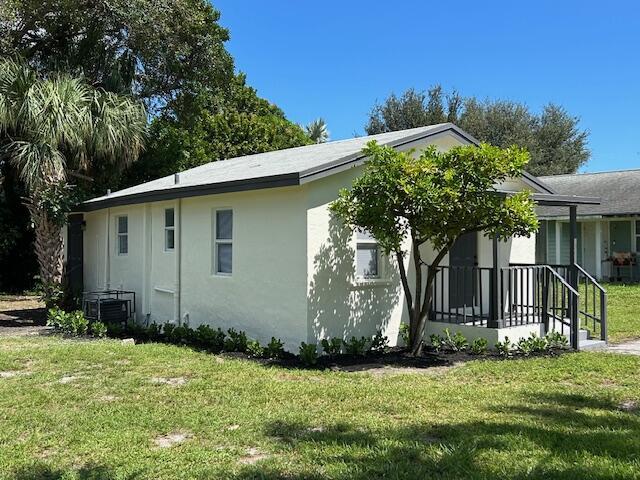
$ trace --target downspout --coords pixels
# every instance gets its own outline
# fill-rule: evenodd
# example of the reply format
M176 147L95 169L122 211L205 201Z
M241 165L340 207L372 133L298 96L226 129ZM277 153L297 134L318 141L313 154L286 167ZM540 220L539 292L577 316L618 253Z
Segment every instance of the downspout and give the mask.
M105 276L104 281L105 289L108 290L110 289L110 249L111 251L110 242L110 236L111 232L110 221L110 208L107 208L106 215L106 239L105 246L106 244L105 253Z
M174 316L178 325L182 325L181 310L181 265L182 261L181 248L181 199L177 199L176 203L174 219L175 227L174 226L175 236L174 240L175 244L175 278L174 301Z

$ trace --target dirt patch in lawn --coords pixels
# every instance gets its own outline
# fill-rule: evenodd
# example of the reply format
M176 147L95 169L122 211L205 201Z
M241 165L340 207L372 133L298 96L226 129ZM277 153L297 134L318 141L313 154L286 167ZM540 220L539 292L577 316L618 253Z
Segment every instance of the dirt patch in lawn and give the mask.
M264 453L257 448L253 447L246 450L246 455L245 455L239 459L239 463L247 465L252 465L262 460L269 458L270 455Z
M162 384L171 386L175 387L184 385L187 383L187 379L184 377L152 377L151 382L155 384Z
M165 435L160 436L156 437L153 441L156 447L161 448L169 448L183 443L192 438L193 434L186 432L172 432Z

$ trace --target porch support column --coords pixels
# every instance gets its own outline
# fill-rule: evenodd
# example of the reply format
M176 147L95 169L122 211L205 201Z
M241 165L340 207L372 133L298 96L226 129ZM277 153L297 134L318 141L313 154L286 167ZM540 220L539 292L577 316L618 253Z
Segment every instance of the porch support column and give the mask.
M499 260L498 239L493 237L492 244L492 257L493 262L492 267L490 283L490 307L489 318L487 324L488 328L501 328L503 325L502 313L499 306L500 285L499 284Z
M577 257L577 206L573 204L570 208L570 247L569 251L570 255L569 270L569 284L578 292L578 284ZM571 345L575 350L579 349L579 334L578 311L578 299L572 293L570 302L571 338Z
M596 257L595 271L597 280L602 280L602 221L598 219L595 223L595 259Z

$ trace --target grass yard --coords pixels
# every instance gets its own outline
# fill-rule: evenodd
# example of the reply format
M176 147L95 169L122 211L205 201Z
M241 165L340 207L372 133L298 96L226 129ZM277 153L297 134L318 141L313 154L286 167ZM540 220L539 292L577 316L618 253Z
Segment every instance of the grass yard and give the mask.
M640 357L598 353L567 354L561 357L511 361L477 361L446 370L437 369L424 373L389 375L319 371L286 370L160 344L128 345L112 340L91 342L66 340L55 337L0 337L0 478L34 479L38 478L137 479L211 478L234 479L509 478L624 479L640 478Z
M607 284L603 285L607 292L608 296L609 339L611 343L618 343L627 340L636 339L640 338L640 284L627 285L617 284Z

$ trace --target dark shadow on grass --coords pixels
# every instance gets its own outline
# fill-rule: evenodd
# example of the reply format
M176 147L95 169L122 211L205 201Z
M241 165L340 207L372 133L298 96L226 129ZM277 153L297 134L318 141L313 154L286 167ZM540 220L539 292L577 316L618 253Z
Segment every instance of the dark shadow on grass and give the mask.
M28 309L4 311L0 312L0 327L17 327L38 326L42 326L46 325L46 317L47 313L45 308L39 308L35 309Z
M631 479L640 476L640 419L637 415L618 411L615 402L572 394L540 396L526 408L506 404L499 410L506 413L503 420L480 421L430 425L418 424L374 431L363 430L352 424L340 423L321 427L306 424L278 421L267 426L265 433L281 442L285 451L300 450L313 451L316 455L315 465L302 472L286 467L279 468L275 463L245 467L235 479L337 479L406 478L410 479L441 478L454 479L463 478L482 479L499 478L522 479ZM592 416L577 410L583 408L599 410ZM526 457L534 445L536 460L532 462ZM334 469L339 473L322 473ZM499 455L495 462L490 459Z
M142 477L136 473L125 475L121 473L116 473L110 468L105 466L90 464L75 468L71 467L67 468L59 468L49 465L44 462L40 462L17 471L10 477L16 480L46 480L63 479L94 480L134 480Z

